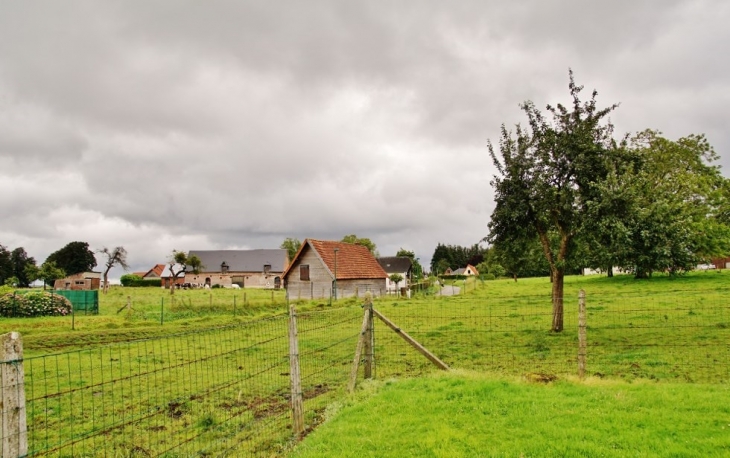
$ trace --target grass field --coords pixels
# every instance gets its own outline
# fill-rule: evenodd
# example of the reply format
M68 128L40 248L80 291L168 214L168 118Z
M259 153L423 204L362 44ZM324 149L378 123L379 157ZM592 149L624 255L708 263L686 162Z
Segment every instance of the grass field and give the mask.
M298 458L321 457L585 457L730 457L730 405L726 401L730 395L730 388L726 385L664 384L641 382L631 383L590 379L583 382L567 381L539 384L492 374L455 373L389 382L379 382L366 388L359 398L332 406L329 420L299 444L292 456Z
M288 351L286 339L286 298L283 291L243 290L177 290L173 300L167 291L154 288L117 288L100 297L100 314L26 319L0 319L0 332L21 331L24 339L32 401L29 423L45 442L40 449L70 448L66 456L96 456L90 450L133 456L235 455L236 446L256 455L284 454L288 447ZM668 399L678 410L689 412L697 402L692 390L727 398L727 383L730 378L730 310L725 299L730 291L730 273L699 272L680 277L657 276L642 282L629 277L566 277L566 324L564 333L550 333L550 284L547 278L456 283L463 293L453 297L437 297L431 291L408 300L394 297L377 298L374 306L459 372L494 374L483 383L509 384L501 403L518 405L529 394L539 412L589 411L606 386L649 387L633 397ZM333 415L347 398L344 391L362 318L361 299L350 298L330 305L329 300L298 303L300 352L307 427L312 428ZM420 399L392 400L394 413L404 414L417 402L437 408L441 403L428 396L433 383L452 383L429 378L434 366L381 324L376 322L375 352L377 380L392 380L425 376L424 380L383 384L371 383L360 394L385 393L403 384ZM576 299L581 288L587 294L589 383L575 381L577 341ZM538 452L545 445L534 435L527 435L516 449L500 444L493 456L547 456ZM457 442L450 438L442 448L438 439L424 456L461 456ZM447 409L443 413L423 411L418 415L427 429L451 415ZM526 374L555 376L558 380L546 386L521 382ZM595 449L555 448L554 457L567 450L575 456L600 456ZM646 454L639 448L619 456L688 456L679 447L677 453ZM640 411L665 415L656 405L640 404ZM477 416L493 428L505 428L493 417ZM599 446L607 428L586 437ZM517 429L526 411L517 409L511 421ZM400 430L393 424L394 435L411 436L411 425ZM702 440L706 451L723 445ZM569 417L576 421L591 421L590 415ZM668 398L664 389L684 394ZM473 441L487 441L475 430ZM555 401L540 401L541 392ZM176 440L186 441L186 447L174 446Z

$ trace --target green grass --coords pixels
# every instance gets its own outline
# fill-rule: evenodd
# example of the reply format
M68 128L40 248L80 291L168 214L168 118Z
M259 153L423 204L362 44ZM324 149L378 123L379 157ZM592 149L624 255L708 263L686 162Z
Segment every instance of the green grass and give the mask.
M546 384L532 383L523 380L461 373L373 384L356 398L332 407L329 420L298 445L291 456L299 458L316 457L489 457L718 457L730 455L730 407L725 401L730 395L730 387L723 385L628 383L617 381L589 380L585 382L559 381Z
M118 288L100 296L100 315L75 315L73 325L70 317L0 319L0 328L22 332L27 365L26 375L34 405L29 410L29 424L49 445L80 441L71 455L98 448L100 454L115 452L131 456L160 453L164 456L186 456L187 451L204 454L221 452L227 444L245 443L246 450L265 455L284 453L290 438L288 406L288 369L284 291L206 289L176 292L173 302L169 292L154 288ZM512 378L534 371L559 376L559 383L535 386L504 378L493 383L514 386L502 403L520 405L523 399L535 399L535 407L543 411L537 395L546 391L577 400L611 386L650 386L661 400L663 387L680 394L670 399L680 412L694 407L693 389L717 394L719 399L727 398L726 384L730 377L730 311L726 301L730 287L730 273L700 272L678 277L659 276L639 282L630 277L566 277L566 325L564 333L550 333L550 281L544 278L481 282L470 279L458 297L437 297L430 291L408 300L391 296L375 300L375 307L454 368ZM305 398L306 424L311 428L333 415L342 399L362 318L361 299L348 298L330 305L328 300L298 302L300 351ZM377 321L375 342L376 376L379 380L431 374L434 366ZM588 373L604 380L586 384L565 382L576 375L577 299L579 289L586 290L588 314ZM426 441L422 456L458 456L459 440L452 438L443 445ZM526 456L547 456L539 451L544 441L532 435L522 439ZM164 451L181 438L190 441L189 449ZM422 426L414 423L392 434L408 436ZM394 404L395 419L412 407L408 404ZM495 456L519 456L520 449L498 450ZM440 406L441 399L427 397L413 401ZM421 412L422 419L448 418L440 413ZM495 426L513 432L519 425L517 421ZM709 382L714 384L674 385L675 381ZM618 456L657 456L630 451ZM263 318L272 316L272 326L259 324ZM602 456L592 448L580 456ZM642 403L640 410L651 412L654 406ZM557 411L572 412L556 401ZM130 297L132 310L122 308ZM598 439L611 431L599 429ZM525 406L522 416L534 413ZM578 407L590 411L587 401ZM558 422L548 415L544 423Z

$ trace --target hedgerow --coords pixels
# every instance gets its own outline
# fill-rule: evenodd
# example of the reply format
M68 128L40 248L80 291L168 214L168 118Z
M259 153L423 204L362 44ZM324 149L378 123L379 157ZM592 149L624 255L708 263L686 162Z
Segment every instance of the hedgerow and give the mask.
M72 312L72 304L66 297L45 292L30 292L22 294L12 292L0 295L0 316L9 317L66 316Z

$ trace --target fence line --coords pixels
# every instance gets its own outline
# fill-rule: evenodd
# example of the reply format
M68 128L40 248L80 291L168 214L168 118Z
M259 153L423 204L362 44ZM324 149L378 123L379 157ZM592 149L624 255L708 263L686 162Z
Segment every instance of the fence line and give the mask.
M368 307L323 307L319 310L282 314L250 322L23 359L21 355L0 357L0 396L23 392L26 398L28 456L267 456L284 453L297 437L322 422L326 407L343 394L356 376L414 376L435 370L433 364L389 327L368 318ZM582 375L717 383L730 381L730 308L726 303L727 291L655 294L651 296L593 296L565 301L563 333L549 332L552 317L549 296L476 300L464 295L438 301L380 300L376 310L449 367L510 374L544 373L559 376ZM5 373L20 365L25 370L24 390ZM3 408L3 443L21 435L7 431L11 422ZM301 399L301 414L291 415L297 398ZM22 452L4 452L2 456L23 456ZM357 368L361 360L374 362Z

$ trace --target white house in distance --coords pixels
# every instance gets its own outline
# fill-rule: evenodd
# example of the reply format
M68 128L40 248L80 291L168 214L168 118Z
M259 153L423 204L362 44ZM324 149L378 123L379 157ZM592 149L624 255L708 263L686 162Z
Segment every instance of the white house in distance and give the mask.
M391 292L397 292L400 288L409 286L412 275L412 262L410 258L402 256L400 257L384 257L378 258L378 262L389 277L394 274L400 274L403 278L403 280L396 284L391 281L388 277L386 283L386 291Z

